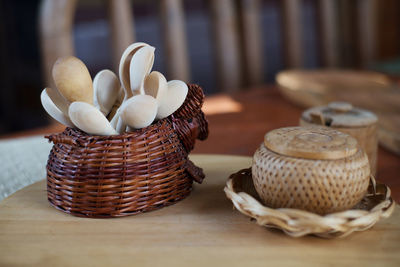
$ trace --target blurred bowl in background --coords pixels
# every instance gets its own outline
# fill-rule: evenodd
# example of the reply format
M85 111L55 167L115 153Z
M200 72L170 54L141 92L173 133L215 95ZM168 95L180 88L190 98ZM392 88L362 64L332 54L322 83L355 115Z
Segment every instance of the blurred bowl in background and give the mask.
M303 107L309 107L321 105L325 105L332 101L342 100L346 101L354 95L370 93L380 93L389 90L393 87L393 83L387 75L375 72L369 71L339 70L288 70L277 73L276 81L282 94L294 103Z
M277 74L276 79L280 92L288 99L295 104L306 108L325 105L333 101L343 101L351 103L355 106L370 110L377 114L379 118L378 125L378 130L379 142L386 148L400 155L400 89L397 82L388 76L377 72L369 71L341 70L286 70Z

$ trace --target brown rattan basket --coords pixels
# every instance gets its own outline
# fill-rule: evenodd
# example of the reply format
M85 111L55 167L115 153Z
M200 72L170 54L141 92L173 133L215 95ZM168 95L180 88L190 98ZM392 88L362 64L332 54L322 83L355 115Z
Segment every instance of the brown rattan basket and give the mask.
M142 129L116 136L97 136L89 135L77 129L67 128L62 133L46 136L54 145L50 153L47 165L47 189L49 202L58 209L77 216L101 218L125 216L153 210L176 203L189 195L192 189L193 180L201 183L204 176L202 170L194 165L188 158L188 154L193 147L196 139L204 140L208 134L208 125L201 108L204 96L202 89L196 85L189 85L189 94L182 107L171 116Z

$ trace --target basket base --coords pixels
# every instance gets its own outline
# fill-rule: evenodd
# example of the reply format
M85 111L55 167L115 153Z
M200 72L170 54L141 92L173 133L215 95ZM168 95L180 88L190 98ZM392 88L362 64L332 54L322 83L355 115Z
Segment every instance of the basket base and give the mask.
M138 214L152 211L160 209L164 207L170 206L184 199L190 195L192 190L192 186L182 193L177 197L161 203L148 206L142 208L134 209L131 208L126 211L122 211L117 209L113 212L107 211L107 213L100 213L100 211L95 213L91 212L85 212L80 209L77 211L72 208L64 207L66 206L61 205L62 202L55 200L48 194L48 202L56 209L69 214L77 217L94 218L113 218L129 216Z

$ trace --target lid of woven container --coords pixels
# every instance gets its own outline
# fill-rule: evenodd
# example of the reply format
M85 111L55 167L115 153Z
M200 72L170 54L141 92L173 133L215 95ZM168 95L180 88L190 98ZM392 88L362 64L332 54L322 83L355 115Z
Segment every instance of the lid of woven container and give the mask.
M327 126L336 127L360 127L367 126L373 124L377 122L377 116L373 113L369 111L362 109L353 107L350 103L344 102L332 102L326 106L314 107L304 111L301 118L305 121L310 123Z
M269 150L282 155L310 159L330 159L328 160L341 159L353 155L357 152L358 148L357 140L347 134L325 127L312 126L314 127L292 127L276 129L269 132L264 136L264 144Z

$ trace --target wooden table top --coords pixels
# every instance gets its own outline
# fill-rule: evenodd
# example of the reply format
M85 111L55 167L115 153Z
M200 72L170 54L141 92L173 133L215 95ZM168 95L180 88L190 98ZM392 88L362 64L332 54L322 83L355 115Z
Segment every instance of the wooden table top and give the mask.
M298 125L300 116L303 110L282 97L276 86L265 86L258 88L253 88L229 95L224 94L207 97L203 109L207 115L209 122L210 134L208 139L203 142L197 142L195 149L192 153L222 154L252 156L254 152L261 143L265 133L275 128ZM400 156L394 154L385 150L380 147L378 155L378 165L377 180L388 185L391 189L394 198L399 204L400 200ZM28 136L38 134L46 134L63 131L64 126L55 124L47 127L0 137L0 139Z
M223 191L227 177L238 170L250 166L251 158L247 157L208 155L194 155L190 158L205 170L206 178L202 185L196 184L193 192L188 198L172 206L140 215L111 219L92 219L75 217L57 210L48 203L46 196L46 186L43 180L21 190L0 202L0 266L167 266L295 266L314 266L337 265L366 266L400 266L400 257L398 251L400 247L400 215L398 206L391 217L380 221L373 228L363 232L354 233L343 239L328 240L310 236L294 239L276 230L267 230L232 208L232 204L226 197Z

